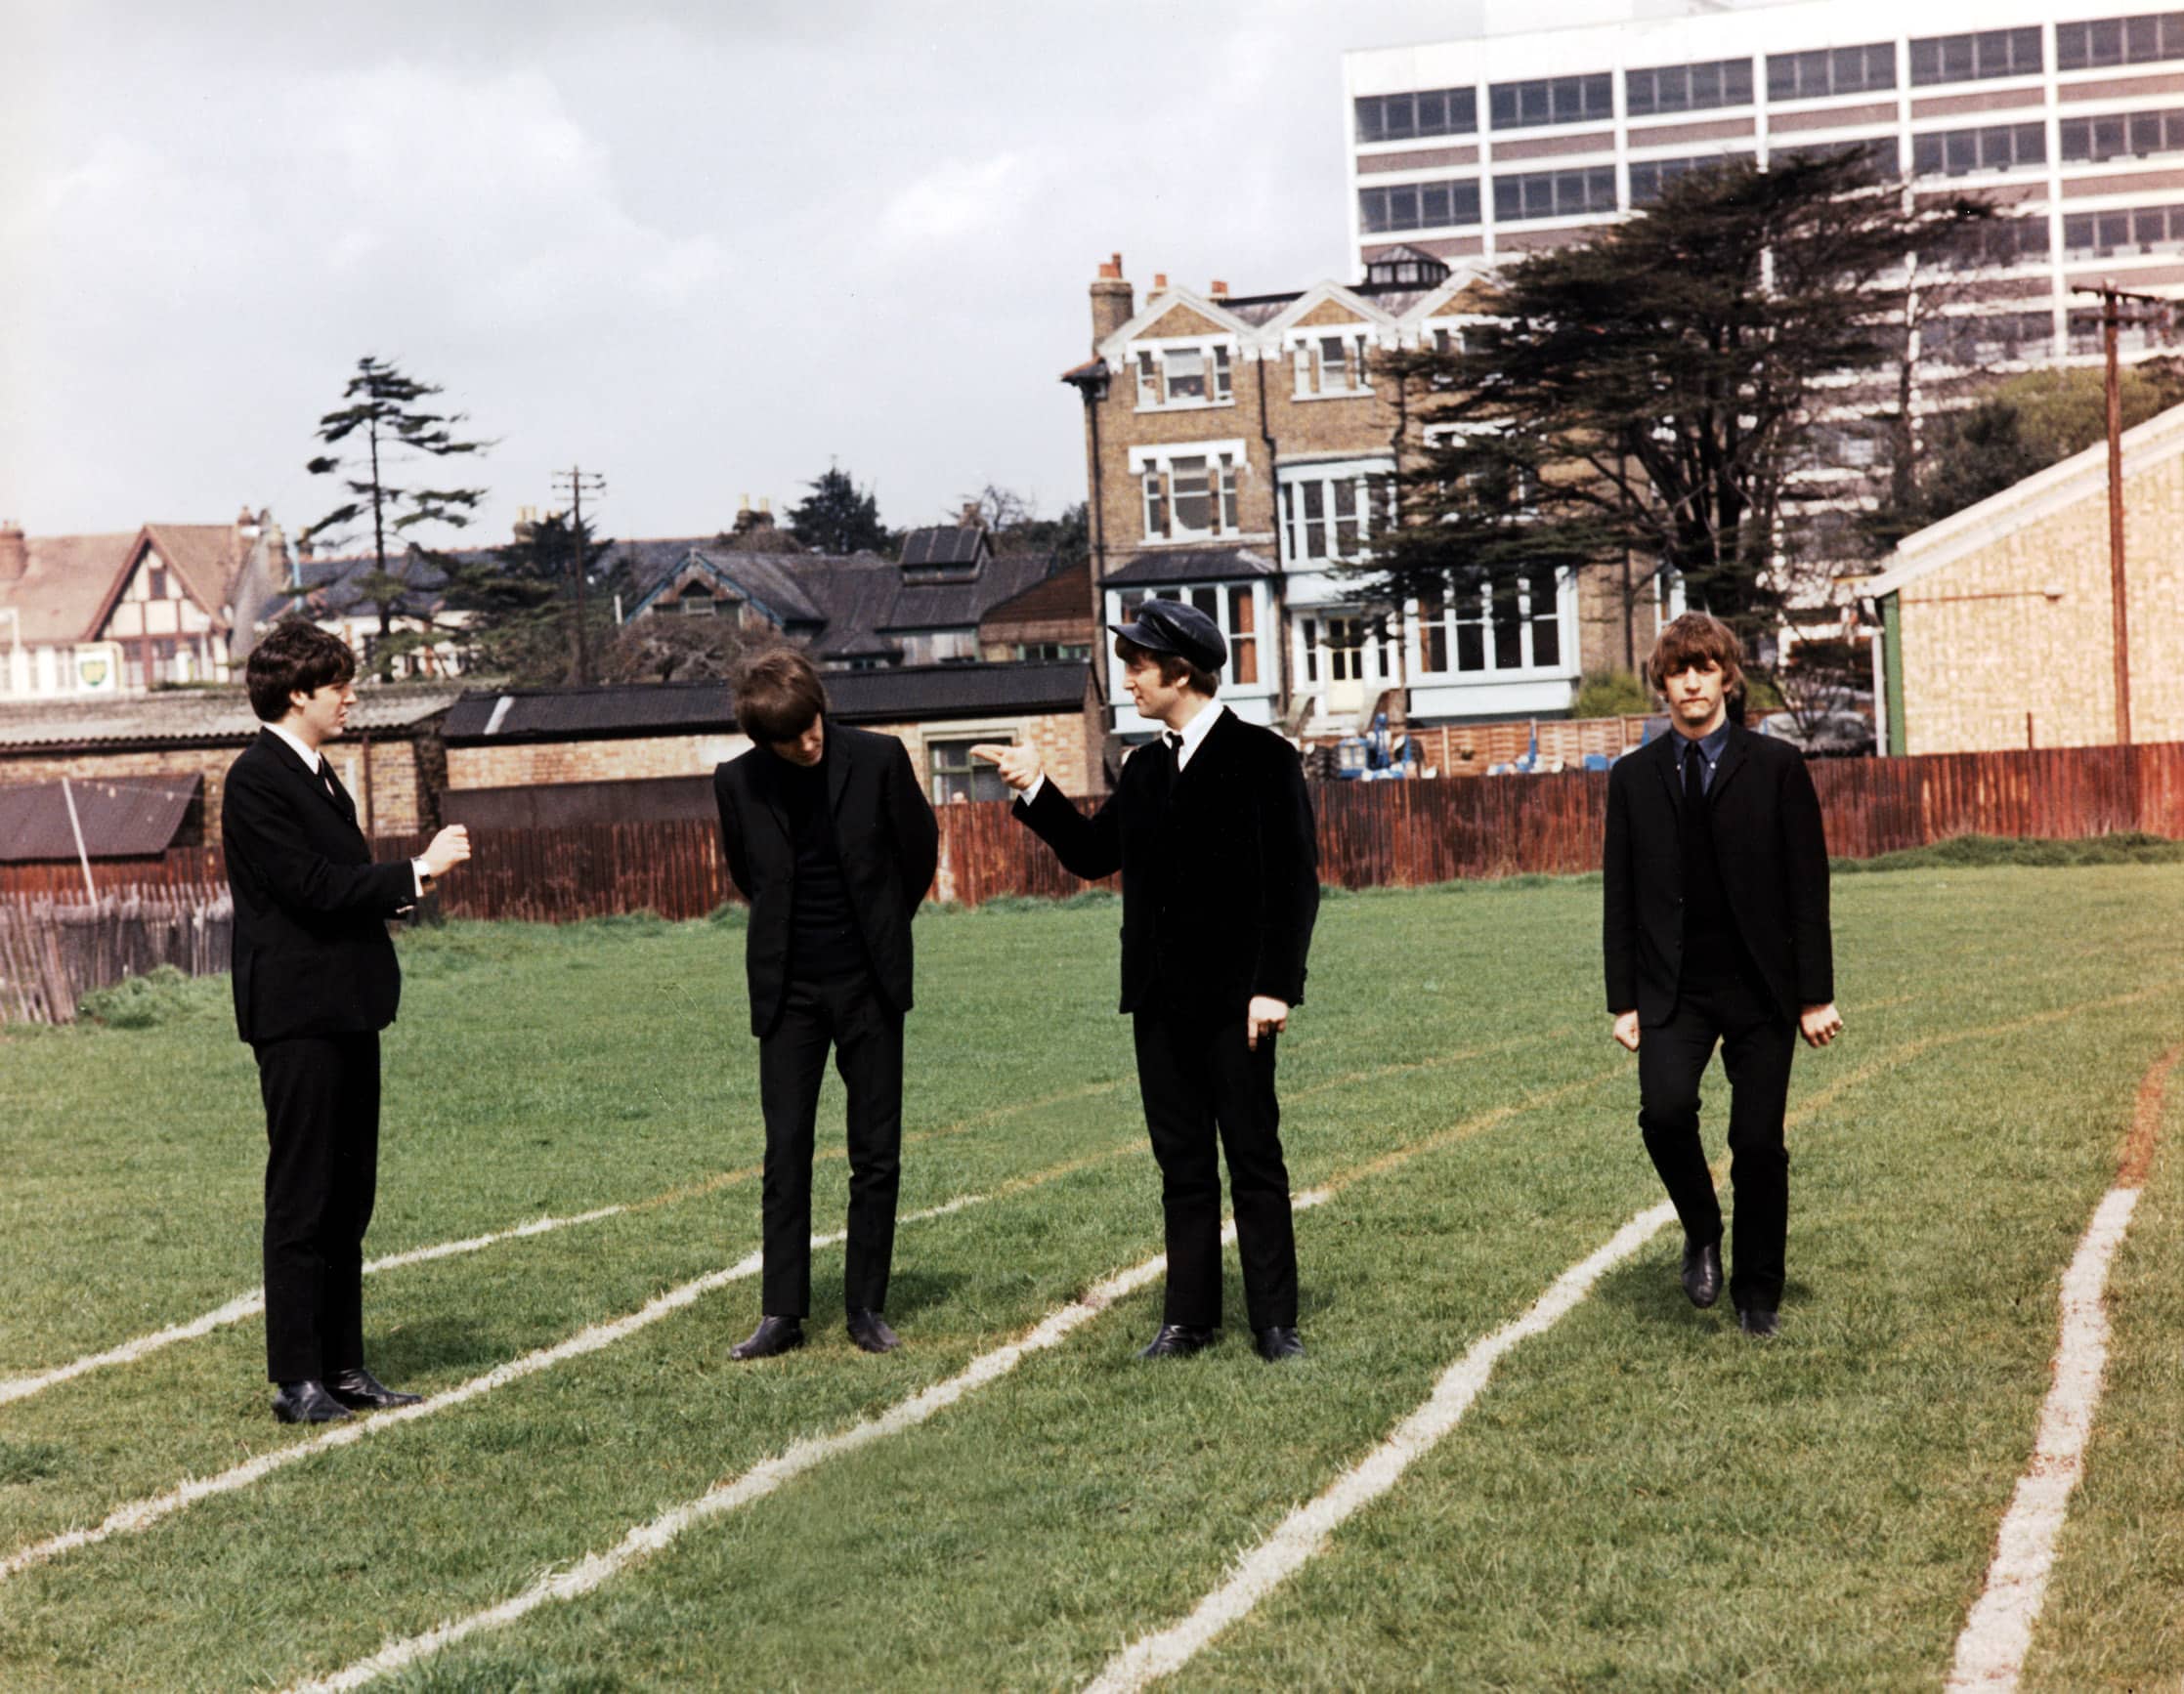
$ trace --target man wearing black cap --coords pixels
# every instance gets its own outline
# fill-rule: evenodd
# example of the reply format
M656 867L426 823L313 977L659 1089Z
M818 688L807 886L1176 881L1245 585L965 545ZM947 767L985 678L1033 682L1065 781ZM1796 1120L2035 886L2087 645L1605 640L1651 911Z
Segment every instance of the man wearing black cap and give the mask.
M1168 1271L1163 1324L1143 1357L1188 1356L1211 1344L1220 1321L1220 1190L1217 1143L1225 1148L1250 1323L1260 1356L1271 1362L1300 1356L1296 1261L1288 1178L1278 1132L1274 1048L1301 998L1319 895L1313 817L1297 752L1272 732L1246 723L1214 699L1227 647L1214 619L1184 602L1150 600L1130 623L1112 626L1129 692L1140 715L1164 725L1164 735L1127 759L1115 793L1088 819L1047 780L1036 747L976 746L1017 792L1016 815L1050 844L1067 870L1089 880L1122 871L1124 902L1121 1010L1132 1015L1143 1109L1162 1178Z

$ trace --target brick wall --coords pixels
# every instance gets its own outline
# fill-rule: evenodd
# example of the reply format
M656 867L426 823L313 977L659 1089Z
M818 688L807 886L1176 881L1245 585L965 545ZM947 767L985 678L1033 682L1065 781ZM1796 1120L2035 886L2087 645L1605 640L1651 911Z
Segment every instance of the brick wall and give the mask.
M486 746L450 746L447 750L449 788L490 788L711 774L716 765L749 747L748 739L737 735L709 735L509 743Z
M2026 746L2029 739L2040 748L2111 742L2116 721L2106 488L2098 486L2067 508L2010 532L1900 591L1905 733L1909 753L1994 750ZM2142 742L2184 741L2184 459L2171 459L2129 478L2125 487L2133 740Z

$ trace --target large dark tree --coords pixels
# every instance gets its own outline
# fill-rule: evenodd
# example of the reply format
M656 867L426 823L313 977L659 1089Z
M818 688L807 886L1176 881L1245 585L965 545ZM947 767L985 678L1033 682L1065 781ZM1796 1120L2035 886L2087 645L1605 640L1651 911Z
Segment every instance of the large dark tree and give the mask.
M1877 181L1863 158L1788 155L1765 170L1741 161L1686 175L1651 206L1581 244L1535 253L1509 268L1493 303L1494 316L1446 352L1404 353L1384 360L1431 446L1402 470L1399 524L1374 561L1381 591L1399 597L1475 592L1545 569L1630 560L1637 594L1664 570L1680 576L1689 603L1727 618L1751 641L1772 630L1782 610L1781 525L1799 456L1846 378L1881 367L1899 349L1909 256L1958 239L1962 224L1987 210L1971 202L1906 207L1901 185Z
M862 550L886 552L893 540L878 515L876 496L868 489L858 489L849 474L835 464L807 486L812 491L791 511L791 529L798 543L823 554L843 555Z
M409 377L393 363L367 355L361 359L344 391L344 406L321 417L315 437L328 447L349 445L346 455L321 454L306 464L310 474L339 476L349 497L301 532L303 542L338 544L341 535L368 515L374 568L353 579L352 586L378 611L380 640L376 656L381 676L391 675L396 644L390 640L393 617L412 585L389 570L390 537L398 554L418 527L435 523L462 529L486 493L485 488L419 487L407 483L405 466L480 454L492 444L461 439L455 434L465 415L431 410L426 403L443 390Z
M587 522L577 531L566 514L554 513L524 527L513 540L482 559L447 559L444 601L449 611L466 614L461 635L470 668L503 677L521 686L558 686L581 679L580 652L602 653L615 637L615 596L621 595L625 606L635 592L632 572L613 540L600 537ZM584 575L580 633L577 575L579 538Z

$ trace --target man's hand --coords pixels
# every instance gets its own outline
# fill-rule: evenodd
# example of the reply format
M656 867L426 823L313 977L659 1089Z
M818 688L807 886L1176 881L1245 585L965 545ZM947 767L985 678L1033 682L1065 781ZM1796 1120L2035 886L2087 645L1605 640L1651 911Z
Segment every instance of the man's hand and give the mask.
M1275 1035L1285 1032L1290 1008L1286 1002L1272 996L1252 995L1247 1010L1247 1046L1256 1052L1263 1034Z
M1616 1014L1612 1031L1614 1038L1629 1051L1636 1052L1640 1046L1640 1017L1636 1009Z
M1018 793L1033 787L1044 773L1041 755L1036 746L982 743L970 747L971 756L995 764L1005 783Z
M419 857L428 877L437 878L452 868L466 863L471 858L471 848L466 826L457 825L442 828Z
M1801 1034L1810 1046L1822 1047L1828 1044L1842 1033L1845 1025L1833 1002L1804 1008L1800 1016Z

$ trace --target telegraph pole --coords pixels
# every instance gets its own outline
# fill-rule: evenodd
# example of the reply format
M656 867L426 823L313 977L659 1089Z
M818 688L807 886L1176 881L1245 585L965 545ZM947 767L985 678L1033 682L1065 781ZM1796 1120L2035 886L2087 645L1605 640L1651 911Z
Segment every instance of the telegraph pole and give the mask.
M558 490L568 495L572 512L572 539L575 590L577 678L580 686L592 682L586 609L585 580L585 537L581 510L582 496L586 491L602 495L607 485L602 475L582 472L578 465L553 475Z
M2131 742L2127 596L2126 583L2119 338L2125 301L2153 309L2130 318L2133 323L2169 322L2171 303L2162 297L2123 290L2109 278L2098 285L2077 285L2072 292L2099 296L2104 346L2114 679L2116 699L2116 741L2126 746Z

